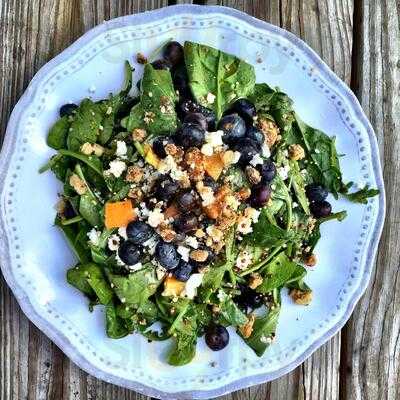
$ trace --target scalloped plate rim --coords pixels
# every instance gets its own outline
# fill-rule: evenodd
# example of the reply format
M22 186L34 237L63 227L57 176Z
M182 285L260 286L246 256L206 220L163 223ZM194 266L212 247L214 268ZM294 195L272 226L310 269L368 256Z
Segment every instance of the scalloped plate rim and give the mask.
M334 335L348 320L356 304L365 290L369 282L385 217L385 196L383 179L376 136L356 97L345 84L341 81L309 46L293 34L280 28L255 18L237 10L221 6L175 5L160 9L116 18L94 27L83 35L67 48L43 66L35 75L29 84L26 90L14 108L10 117L2 150L0 156L0 186L2 200L5 188L4 183L8 172L7 163L16 145L16 138L11 135L25 106L34 95L41 80L55 67L59 65L68 58L70 54L106 30L130 25L138 19L148 22L170 16L175 12L196 14L219 13L226 14L254 25L260 29L267 29L285 38L298 48L320 68L323 76L336 86L340 95L346 98L352 110L367 132L371 149L371 156L375 178L381 191L379 196L378 213L370 241L367 246L368 250L362 278L358 287L353 294L341 319L330 329L323 334L316 340L293 362L271 373L265 373L239 379L215 389L179 392L175 393L161 391L135 381L124 379L105 372L88 362L74 347L70 342L67 336L60 331L52 329L54 326L36 312L24 290L14 279L9 258L8 239L4 228L3 213L4 205L0 202L0 234L6 239L0 246L0 254L3 261L1 268L6 281L12 290L25 315L43 332L77 365L90 374L102 380L134 390L149 396L158 397L165 399L206 399L265 382L275 379L293 370L307 358L319 347Z

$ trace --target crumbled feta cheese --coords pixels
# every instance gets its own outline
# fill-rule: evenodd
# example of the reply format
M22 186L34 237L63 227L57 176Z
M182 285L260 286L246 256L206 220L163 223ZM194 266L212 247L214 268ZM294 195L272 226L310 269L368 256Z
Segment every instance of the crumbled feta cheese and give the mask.
M141 262L139 262L133 265L128 266L129 270L132 271L137 271L143 268L143 266Z
M119 266L125 266L125 264L120 258L117 252L115 256L116 261Z
M249 163L253 166L255 167L256 166L259 164L261 165L265 162L264 161L258 153L256 153L252 158Z
M187 298L192 299L196 296L197 292L197 288L201 285L203 278L203 274L199 273L196 273L191 275L185 285L185 287L182 293L182 296L186 296Z
M209 92L206 97L206 101L210 104L213 104L215 100L216 96L210 92Z
M205 140L207 144L211 145L213 148L221 146L224 144L222 140L222 137L224 133L222 130L217 130L219 131L211 132L206 132L205 136Z
M208 143L205 143L201 148L201 153L202 153L207 156L212 156L214 151L212 145Z
M126 240L127 238L126 227L120 227L119 229L118 227L118 232L119 236L120 236L124 239ZM138 214L137 211L137 209L134 209L136 214Z
M232 164L236 164L239 160L241 156L241 153L238 151L234 151L234 157L232 161Z
M252 219L247 216L243 215L241 217L240 215L237 221L237 231L243 234L247 234L252 232L253 230L251 224L252 226Z
M145 202L141 202L139 206L140 206L140 214L143 218L147 218L149 215L150 211L147 207Z
M119 140L117 141L116 156L123 158L125 158L127 153L127 147L125 142L123 141L119 141Z
M250 265L252 261L252 257L250 253L249 252L244 250L245 251L241 251L238 256L236 262L236 267L242 270L246 268Z
M206 232L216 244L222 241L223 239L223 232L219 229L214 226L215 225L211 225L206 228Z
M116 178L120 177L125 170L126 170L126 166L125 162L118 160L114 160L109 163L109 169L104 172L107 174L111 174L115 176Z
M297 202L293 202L292 205L293 208L297 208L298 207L298 203Z
M148 223L151 227L155 228L161 224L164 220L164 216L160 208L156 208L152 211L149 211L148 218Z
M263 157L268 158L269 158L271 154L270 149L267 144L267 143L264 142L262 146L261 153Z
M96 246L99 244L99 240L100 238L101 232L97 230L94 228L92 228L87 234L87 235L89 239L90 244Z
M244 212L244 215L249 218L250 218L253 223L256 223L258 220L260 215L260 211L257 210L251 207L247 207Z
M112 251L117 251L119 247L120 242L120 238L118 235L114 234L110 236L108 240L108 248Z
M202 203L203 207L209 206L209 205L213 204L215 200L214 193L211 187L205 186L204 186L203 182L199 182L196 184L196 188L199 194L202 199Z
M277 169L278 174L283 181L285 181L288 177L288 175L290 168L289 166L282 166Z
M189 260L190 249L187 247L180 245L177 247L177 251L181 256L184 261L188 262Z
M165 276L167 274L167 270L161 266L158 266L156 269L156 275L158 280L162 280Z
M171 155L167 155L167 157L159 162L157 167L157 171L162 174L166 174L171 171L176 170L178 167L174 159Z
M147 251L150 255L153 255L155 251L156 246L158 242L157 236L154 235L154 236L149 239L143 243L143 246L146 247Z
M195 249L197 249L199 244L197 238L193 236L187 236L185 240L185 243L189 246Z

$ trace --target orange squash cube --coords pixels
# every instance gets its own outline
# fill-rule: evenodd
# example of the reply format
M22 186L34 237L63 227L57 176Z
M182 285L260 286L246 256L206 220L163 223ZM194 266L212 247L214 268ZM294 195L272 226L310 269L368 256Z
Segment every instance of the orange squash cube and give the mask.
M206 156L204 159L204 168L207 174L213 178L214 180L218 180L218 179L222 172L224 167L224 164L222 159L221 154L217 153L210 156Z
M130 222L136 219L136 216L131 200L126 200L124 201L114 202L110 202L105 204L105 225L107 229L123 227L127 226L129 222Z

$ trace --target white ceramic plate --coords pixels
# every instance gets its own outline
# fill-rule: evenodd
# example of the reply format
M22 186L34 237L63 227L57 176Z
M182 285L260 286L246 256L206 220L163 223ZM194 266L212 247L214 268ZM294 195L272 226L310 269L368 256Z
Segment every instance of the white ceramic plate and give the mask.
M384 190L375 135L355 97L308 46L290 33L231 9L218 7L176 6L152 12L124 17L106 22L90 31L39 71L12 113L1 157L1 261L3 273L26 315L79 366L96 377L149 395L167 399L203 399L276 378L292 370L334 334L344 324L367 285L384 219ZM380 196L370 200L367 206L354 205L342 200L333 202L335 210L347 209L349 216L342 223L332 222L323 226L322 239L317 249L319 265L307 275L307 283L314 289L315 299L309 307L297 306L284 297L276 343L259 359L232 330L230 346L220 352L211 352L200 338L196 358L190 365L177 368L168 366L164 360L169 343L149 343L137 334L117 341L105 337L103 310L99 307L90 315L85 298L65 282L65 271L75 260L59 231L52 225L55 213L54 207L60 187L53 174L38 175L37 170L53 153L45 144L46 133L57 117L59 107L69 101L77 102L90 94L97 100L118 89L123 79L123 59L133 60L137 52L149 53L168 38L183 41L187 39L211 45L244 58L255 66L257 81L279 86L294 99L296 110L306 122L336 137L338 152L345 155L341 160L345 180L380 188Z

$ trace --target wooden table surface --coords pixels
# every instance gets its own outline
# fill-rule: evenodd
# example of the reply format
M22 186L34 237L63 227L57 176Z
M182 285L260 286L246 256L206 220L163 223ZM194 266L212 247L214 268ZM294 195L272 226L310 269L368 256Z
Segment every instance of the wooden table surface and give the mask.
M399 268L400 242L399 238L400 216L399 186L400 174L400 0L228 0L195 2L202 4L221 4L242 10L258 18L292 31L306 41L356 94L375 129L380 148L387 193L387 218L370 284L348 323L340 332L293 372L272 382L224 396L220 400L362 399L400 399L400 283ZM10 112L37 70L90 28L110 18L179 3L188 3L192 1L138 0L0 0L0 143L4 134ZM148 397L100 381L80 370L25 317L5 282L0 277L0 400L7 400L65 400L149 400Z

